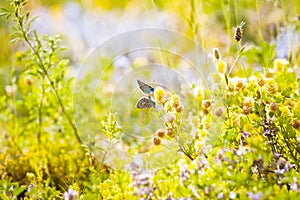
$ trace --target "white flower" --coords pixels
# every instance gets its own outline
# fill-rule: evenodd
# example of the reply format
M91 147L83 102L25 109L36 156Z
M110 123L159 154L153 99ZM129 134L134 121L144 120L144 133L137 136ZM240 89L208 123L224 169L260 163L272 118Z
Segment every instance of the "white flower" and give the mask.
M70 188L69 188L67 192L64 193L64 199L67 200L75 200L77 195L78 195L78 192L77 191Z

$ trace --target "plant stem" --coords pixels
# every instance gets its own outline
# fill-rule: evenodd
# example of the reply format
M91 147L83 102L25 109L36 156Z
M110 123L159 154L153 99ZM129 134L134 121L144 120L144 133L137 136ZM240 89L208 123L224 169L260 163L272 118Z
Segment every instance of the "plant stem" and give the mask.
M29 40L29 39L23 25L22 19L18 17L20 12L18 8L17 9L15 13L16 18L18 19L19 27L22 33L22 35L25 41L30 48L36 56L40 65L40 67L42 70L45 76L50 83L52 90L53 90L59 104L61 108L62 113L64 114L72 128L76 137L77 141L81 144L82 144L82 142L78 134L78 133L77 129L70 116L66 111L65 107L55 86L53 81L51 79L47 71L44 63L38 51L37 51Z

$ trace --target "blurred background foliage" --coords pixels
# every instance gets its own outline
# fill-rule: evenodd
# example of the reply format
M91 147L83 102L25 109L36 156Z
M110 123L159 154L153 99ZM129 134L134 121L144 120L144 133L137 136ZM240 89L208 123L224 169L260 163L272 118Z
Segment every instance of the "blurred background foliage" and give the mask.
M247 22L245 28L244 41L252 44L259 45L269 42L276 41L277 36L283 31L281 27L299 28L299 20L300 6L297 0L288 1L272 0L255 1L247 0L240 1L234 0L222 0L204 1L198 0L182 1L178 0L166 1L160 0L104 1L89 0L87 1L55 1L32 0L26 5L26 9L39 16L34 26L39 32L52 35L57 34L61 34L64 38L64 43L68 48L67 54L75 66L84 58L86 50L94 47L109 38L109 36L141 27L149 27L149 26L170 28L186 34L196 40L202 47L208 51L215 47L219 48L224 56L229 55L236 51L238 47L233 42L233 38L234 28L243 21ZM0 93L4 94L3 86L9 82L8 76L13 54L20 48L9 44L9 37L11 26L11 22L1 17L0 22L1 47L0 52L1 82ZM10 1L4 0L0 2L1 7L8 7ZM260 54L257 51L253 54Z

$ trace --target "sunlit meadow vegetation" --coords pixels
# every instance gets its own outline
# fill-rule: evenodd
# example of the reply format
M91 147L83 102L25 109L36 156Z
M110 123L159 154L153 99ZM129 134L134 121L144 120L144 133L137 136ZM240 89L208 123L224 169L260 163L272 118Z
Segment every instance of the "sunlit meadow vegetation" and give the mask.
M298 199L300 195L300 85L300 4L298 0L283 1L251 0L213 0L209 1L195 0L184 1L180 0L84 1L47 1L1 0L0 34L0 95L1 124L0 129L0 199L210 199ZM161 27L179 31L201 47L201 54L211 61L206 66L208 88L204 87L201 80L192 82L190 87L179 85L180 91L169 90L170 86L160 85L151 79L154 91L145 89L137 94L137 98L143 98L149 108L136 109L136 101L131 102L125 94L117 101L119 114L126 110L128 102L133 107L132 118L146 124L150 113L157 112L164 121L163 125L156 127L148 142L138 142L122 135L122 129L134 130L133 122L123 125L118 123L118 113L111 109L114 88L120 75L115 69L119 65L115 62L108 67L100 65L98 69L103 71L98 96L88 89L91 73L81 80L82 89L80 95L87 99L92 95L96 103L90 107L89 102L82 102L81 107L84 112L78 110L73 100L77 71L89 51L111 36L125 31L148 26ZM108 151L123 140L122 148L131 153L160 152L165 144L175 145L175 154L164 154L163 160L171 162L162 167L146 168L132 161L123 170L118 166L126 158L119 156L116 166L109 165L112 158ZM130 57L128 52L126 67L137 70L151 62L144 56ZM170 68L180 71L182 63L174 58L168 61ZM96 114L98 131L90 122L89 108ZM68 26L62 22L73 19L78 26ZM89 20L98 17L102 20L88 26ZM112 62L111 58L102 58L103 63ZM101 26L106 35L96 29ZM113 29L122 23L123 28ZM173 45L185 45L174 41ZM100 139L92 134L100 134Z

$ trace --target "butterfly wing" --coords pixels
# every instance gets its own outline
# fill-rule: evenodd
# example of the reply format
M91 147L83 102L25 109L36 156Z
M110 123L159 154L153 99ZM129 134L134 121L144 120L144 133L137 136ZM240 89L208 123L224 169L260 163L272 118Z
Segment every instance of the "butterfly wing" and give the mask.
M150 94L154 92L154 88L147 84L143 82L138 79L137 80L139 87L143 92L143 93L148 94Z
M142 98L138 100L136 107L139 109L145 108L149 108L154 107L155 109L155 102L149 98L143 97Z

